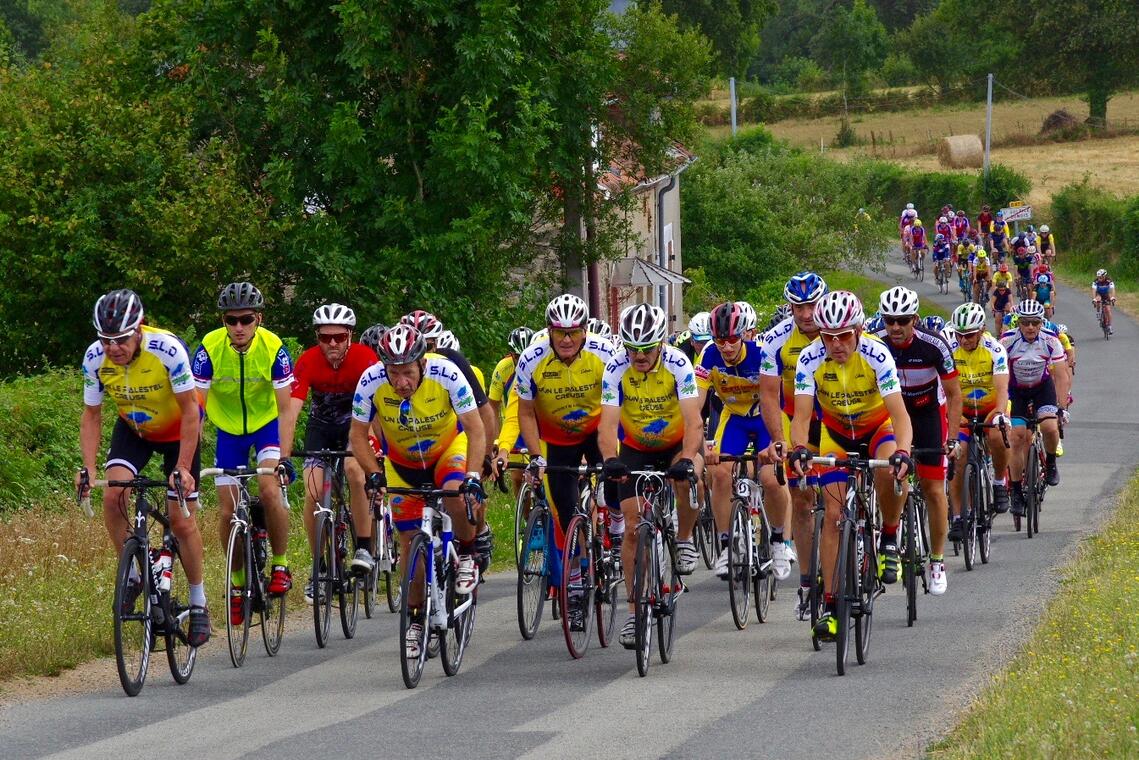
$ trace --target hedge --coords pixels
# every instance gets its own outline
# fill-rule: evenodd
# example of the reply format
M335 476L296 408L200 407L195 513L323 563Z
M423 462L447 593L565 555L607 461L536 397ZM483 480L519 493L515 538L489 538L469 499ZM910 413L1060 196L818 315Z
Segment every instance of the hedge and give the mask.
M1080 183L1066 186L1052 197L1053 226L1058 237L1062 258L1068 259L1066 265L1082 270L1092 270L1107 265L1114 268L1113 276L1139 280L1139 195L1124 198L1088 184L1086 179Z

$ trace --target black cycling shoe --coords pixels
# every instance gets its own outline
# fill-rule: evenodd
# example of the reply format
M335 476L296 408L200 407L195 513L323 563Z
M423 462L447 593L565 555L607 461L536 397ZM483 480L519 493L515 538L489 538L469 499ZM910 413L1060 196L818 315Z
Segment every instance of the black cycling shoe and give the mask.
M896 544L892 542L887 542L882 544L880 548L881 554L881 570L880 575L881 579L884 584L892 584L897 582L900 563L898 548Z
M209 639L211 635L211 626L207 607L192 605L189 611L189 624L188 643L192 648L197 648L205 644Z
M1003 514L1009 511L1010 505L1009 491L1007 485L1001 484L993 484L993 507L996 514Z
M951 522L947 537L951 542L961 542L963 535L963 521L961 517L956 517Z
M1053 461L1046 466L1046 483L1051 487L1059 486L1060 479L1057 462Z
M1013 516L1018 517L1022 517L1025 515L1027 506L1023 491L1020 487L1014 487L1011 494L1011 506L1010 510Z
M581 605L581 597L571 597L568 601L569 608L568 613L570 625L570 630L576 632L581 632L585 630L584 614Z

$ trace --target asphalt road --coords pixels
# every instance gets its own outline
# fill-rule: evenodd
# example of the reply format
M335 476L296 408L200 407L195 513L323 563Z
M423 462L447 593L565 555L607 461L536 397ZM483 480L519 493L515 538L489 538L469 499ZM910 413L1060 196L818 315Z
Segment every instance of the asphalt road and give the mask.
M1132 388L1139 371L1136 324L1120 317L1111 343L1100 338L1086 296L1061 287L1057 316L1071 326L1080 346L1073 415L1061 464L1062 484L1048 493L1038 538L1012 533L1010 517L997 520L991 563L967 574L960 558L947 557L949 589L945 597L920 597L918 622L907 630L902 587L894 585L877 603L870 661L836 677L833 646L814 653L806 624L793 620L793 586L782 585L768 623L737 631L732 624L725 586L700 566L680 604L674 660L665 666L655 659L647 678L637 677L632 651L592 648L581 661L569 660L558 624L547 617L534 641L521 641L516 625L513 575L495 574L483 586L477 627L460 674L448 679L433 659L416 691L403 688L397 659L398 619L385 612L360 624L356 640L343 641L333 620L333 641L318 651L309 626L288 635L277 658L267 658L255 640L245 667L235 671L224 652L224 630L210 645L186 687L173 684L161 654L152 661L149 678L140 698L123 696L109 660L106 688L63 698L29 701L0 710L0 758L129 758L173 755L207 758L403 757L411 753L468 758L561 757L763 757L846 758L911 756L952 726L959 711L1024 640L1056 584L1056 570L1083 536L1100 522L1133 467L1139 440L1139 399ZM933 298L934 285L918 286L922 298Z

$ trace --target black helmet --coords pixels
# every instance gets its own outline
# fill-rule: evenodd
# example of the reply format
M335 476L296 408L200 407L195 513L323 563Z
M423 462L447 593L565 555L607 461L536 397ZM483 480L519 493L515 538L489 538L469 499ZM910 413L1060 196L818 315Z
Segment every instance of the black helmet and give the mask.
M129 289L118 289L110 292L100 297L94 306L93 324L99 334L111 336L121 335L133 331L141 324L144 314L143 305L138 295Z
M378 355L380 341L387 329L386 325L376 324L368 328L360 335L359 342L365 345Z
M264 300L262 294L251 282L236 282L229 284L223 288L219 295L218 302L218 309L223 311L245 309L260 311L264 306Z

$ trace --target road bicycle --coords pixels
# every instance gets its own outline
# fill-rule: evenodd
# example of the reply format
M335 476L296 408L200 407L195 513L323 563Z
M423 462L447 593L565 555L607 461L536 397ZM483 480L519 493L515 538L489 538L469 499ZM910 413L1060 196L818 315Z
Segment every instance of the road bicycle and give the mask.
M1031 438L1026 457L1026 462L1022 482L1022 492L1024 496L1026 508L1024 518L1013 515L1014 529L1019 532L1023 523L1027 537L1031 538L1040 531L1039 524L1039 517L1047 487L1046 477L1047 467L1047 456L1042 434L1039 428L1040 420L1036 417L1034 405L1030 403L1028 407L1026 423ZM1059 437L1063 438L1063 428L1061 424Z
M950 264L948 259L939 260L935 265L935 278L940 293L948 295L950 286Z
M913 275L919 282L924 281L925 267L924 259L925 249L915 249L912 259L912 266L911 270Z
M1108 310L1104 308L1104 303L1101 301L1093 301L1097 315L1097 322L1101 329L1105 340L1110 340L1111 334L1111 326L1108 320ZM1108 305L1114 306L1116 299L1109 299Z
M706 469L701 480L703 500L700 506L699 513L694 528L694 540L706 568L711 570L716 560L719 549L719 534L716 530L712 504L709 474ZM707 441L708 446L714 445L714 441Z
M435 638L445 674L449 677L457 674L474 629L477 612L477 586L464 596L456 591L459 560L452 519L442 504L443 499L460 496L455 492L427 487L415 488L387 487L385 495L402 495L424 500L423 514L420 525L411 537L402 582L400 610L400 627L401 673L406 687L411 690L419 684L429 653L431 636ZM414 656L408 657L408 639L414 625L423 626ZM474 523L473 510L467 503L467 518Z
M930 558L928 507L920 487L920 481L914 474L909 479L909 490L903 511L899 537L899 553L901 564L903 586L906 592L907 604L907 626L912 627L917 618L917 593L919 579L923 594L929 594L928 566ZM945 454L945 449L939 448L915 448L910 452L914 456ZM954 463L950 461L948 480L952 480Z
M952 541L955 555L963 554L966 571L974 570L978 556L982 564L987 564L990 558L992 521L995 515L993 507L993 464L985 431L998 426L977 420L969 420L970 437L967 459L963 473L962 494L961 539ZM1000 429L1005 448L1009 448L1007 425L1000 425Z
M254 613L257 617L267 655L272 656L278 654L283 634L286 611L286 595L269 595L268 590L272 574L271 556L263 506L259 496L250 496L247 481L258 476L277 476L281 485L282 503L288 505L283 468L243 468L206 468L201 471L201 478L225 476L235 480L235 505L230 527L226 556L226 588L230 596L226 619L227 640L230 658L234 667L241 667L246 657L250 629ZM232 610L235 599L240 599L241 622L234 624Z
M752 594L758 623L766 622L770 604L776 596L776 582L772 566L771 527L764 505L759 476L760 464L758 451L740 456L721 455L720 461L733 463L732 492L728 545L728 576L729 598L733 621L738 629L743 630L747 625ZM785 483L785 472L780 464L775 469L777 479L781 485Z
M116 572L113 606L113 631L116 667L122 688L127 695L133 697L139 694L146 679L150 656L158 642L162 642L173 678L180 685L189 682L196 661L197 649L189 645L189 615L188 588L178 542L171 529L169 517L164 510L169 493L151 503L146 494L150 489L168 492L168 482L139 476L123 480L91 480L85 468L80 473L79 501L88 517L93 517L89 497L82 495L91 487L132 489L134 500L133 530L123 544ZM174 495L184 518L189 519L190 515L182 489L180 472L174 472ZM160 527L162 540L152 547L149 533L156 526Z
M963 302L970 302L972 295L972 286L969 279L969 274L967 269L959 269L957 273L958 275L958 285L962 295Z
M387 607L390 613L398 613L401 602L402 577L400 571L400 543L396 534L393 514L388 500L380 499L374 494L370 500L369 511L372 517L372 534L374 546L373 561L373 570L366 579L364 606L366 618L371 619L379 605L379 583L383 581Z

